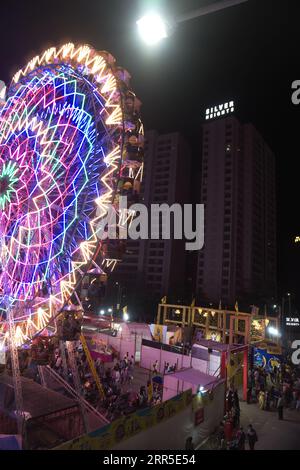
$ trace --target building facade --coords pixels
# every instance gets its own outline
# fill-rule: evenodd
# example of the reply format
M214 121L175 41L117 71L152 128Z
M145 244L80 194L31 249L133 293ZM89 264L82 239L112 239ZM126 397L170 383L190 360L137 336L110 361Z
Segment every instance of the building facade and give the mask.
M187 277L185 244L185 240L165 240L161 239L137 240L127 240L126 249L122 262L117 265L112 278L112 282L117 282L123 286L126 293L130 296L130 292L143 292L156 302L163 296L176 292L179 297L184 290L185 281ZM190 202L191 186L190 180L191 176L191 159L189 147L182 136L178 132L160 135L155 131L148 131L145 135L145 145L144 174L140 197L140 202L144 204L150 209L151 204L166 204L171 205L175 203L182 204Z
M238 301L246 305L252 303L264 303L269 299L276 295L276 206L275 183L275 157L263 138L251 124L243 124L233 115L204 122L203 127L201 201L205 206L205 238L204 247L198 254L196 289L200 300L232 307Z

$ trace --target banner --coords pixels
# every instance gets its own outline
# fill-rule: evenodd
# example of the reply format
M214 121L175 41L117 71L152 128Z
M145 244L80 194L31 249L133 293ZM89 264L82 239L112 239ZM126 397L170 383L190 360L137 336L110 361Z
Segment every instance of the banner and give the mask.
M110 449L122 441L128 439L133 436L168 419L178 413L184 410L192 402L192 390L190 389L175 397L157 406L140 410L135 413L117 420L95 431L65 443L55 448L55 450L105 450Z
M167 327L166 325L155 324L151 324L150 326L150 330L154 340L159 342L166 343Z
M269 349L264 349L254 348L253 353L254 365L258 367L262 367L267 371L273 370L274 366L279 367L281 363L282 357L281 355L272 353Z

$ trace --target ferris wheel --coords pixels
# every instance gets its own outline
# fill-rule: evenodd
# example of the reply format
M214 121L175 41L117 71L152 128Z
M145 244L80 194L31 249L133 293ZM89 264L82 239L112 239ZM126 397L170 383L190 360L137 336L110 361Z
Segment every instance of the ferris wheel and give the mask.
M99 232L103 218L107 215L109 204L115 208L118 226L132 216L130 209L118 210L117 202L124 188L128 194L128 185L138 193L143 172L143 128L139 115L140 102L129 87L130 74L116 65L114 57L106 52L98 52L86 45L76 46L70 42L59 48L52 47L33 59L14 75L7 92L7 98L0 111L0 349L7 347L12 328L16 347L30 340L48 327L61 310L76 297L76 288L89 268L95 267L107 275L123 255L119 240L101 239Z

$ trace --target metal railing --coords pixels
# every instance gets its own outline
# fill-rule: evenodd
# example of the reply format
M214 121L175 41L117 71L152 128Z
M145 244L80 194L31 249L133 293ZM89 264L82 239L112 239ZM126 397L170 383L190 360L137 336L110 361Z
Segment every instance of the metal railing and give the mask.
M106 423L109 423L109 420L97 410L86 400L74 390L70 384L66 382L63 378L48 365L46 366L38 366L40 374L40 368L42 368L41 374L44 378L45 384L47 384L47 380L45 377L45 371L65 389L75 400L79 402L81 406L98 417Z

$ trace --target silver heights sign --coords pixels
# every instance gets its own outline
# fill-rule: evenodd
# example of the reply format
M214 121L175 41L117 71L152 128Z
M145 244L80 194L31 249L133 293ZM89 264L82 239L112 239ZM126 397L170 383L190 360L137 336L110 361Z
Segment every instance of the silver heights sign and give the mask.
M223 116L230 114L234 112L234 101L230 101L225 103L212 107L206 109L205 117L207 121L208 120Z

